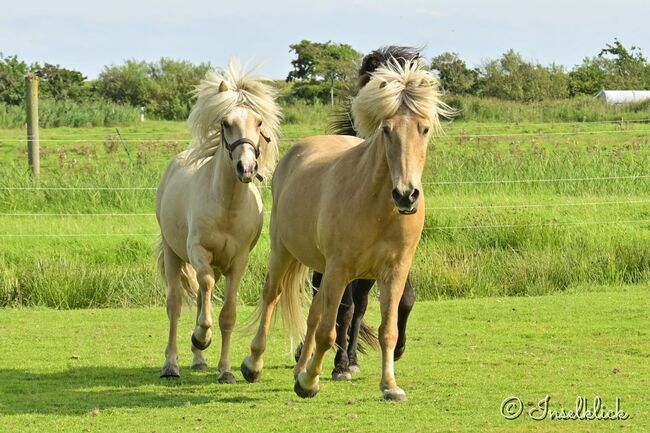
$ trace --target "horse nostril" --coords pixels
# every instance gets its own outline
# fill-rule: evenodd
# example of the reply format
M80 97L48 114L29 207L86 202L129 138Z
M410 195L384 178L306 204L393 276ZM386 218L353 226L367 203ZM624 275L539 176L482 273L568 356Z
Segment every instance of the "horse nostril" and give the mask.
M395 203L399 203L403 196L402 195L397 189L398 188L394 188L392 191L392 197Z
M259 162L255 161L255 167L254 165L255 172L257 172L259 168L258 163Z
M414 203L418 200L420 192L417 188L415 189L413 189L409 196L409 199L410 203Z
M242 162L240 161L238 161L236 167L237 173L241 175L244 173L244 167Z

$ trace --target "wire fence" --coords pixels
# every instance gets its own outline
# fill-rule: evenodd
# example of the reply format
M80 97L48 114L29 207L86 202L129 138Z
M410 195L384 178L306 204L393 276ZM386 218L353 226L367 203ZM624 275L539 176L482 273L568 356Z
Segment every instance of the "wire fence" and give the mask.
M650 133L650 128L641 128L635 129L622 129L591 131L544 131L520 132L487 134L483 133L466 133L461 131L443 134L434 139L485 138L547 136L570 136L616 134ZM140 137L145 136L151 140L156 140L170 142L183 142L188 143L191 137L189 135L175 136L165 135L158 133L130 133L121 135L113 134L108 134L103 138L95 138L81 139L76 136L70 136L71 138L66 138L62 136L51 137L43 136L39 136L39 141L43 143L101 143L108 144L112 142L123 142L143 141L145 138L130 138L130 136L136 136ZM4 141L13 142L26 142L30 137L28 136L16 137L4 137L0 136L0 142ZM283 135L278 138L282 141L298 140L305 137L302 135Z
M601 225L650 224L650 219L637 219L635 220L616 220L594 221L562 222L547 222L527 224L484 224L468 225L438 226L424 227L423 231L465 230L482 229L517 228L546 227L561 227ZM152 233L0 233L0 238L95 238L118 237L153 237L161 235L157 232ZM261 233L265 235L270 233L264 229Z
M459 131L453 123L448 125L452 132L437 139L468 140L486 138L497 138L567 136L583 136L613 134L642 134L650 136L650 128L622 128L628 123L635 126L645 123L650 123L650 119L617 120L586 122L563 122L531 124L524 124L528 128L537 125L549 126L566 125L601 124L605 125L620 124L621 128L592 131L550 131L546 130L504 133L465 133L462 126ZM513 179L482 179L425 181L423 185L435 186L456 185L534 184L557 183L622 181L637 181L650 179L650 174L625 174L597 177L545 178ZM189 143L189 135L146 132L113 133L107 131L105 138L80 139L75 136L54 135L39 138L41 142L65 144L86 143L99 143L110 144L114 142L123 145L145 140ZM425 210L483 210L551 208L605 206L633 206L649 204L650 200L631 200L623 201L612 200L563 203L526 203L486 204L451 206L429 206ZM548 222L517 224L484 224L439 226L425 227L424 231L441 230L485 229L511 228L629 224L644 224L650 221L645 219L566 222ZM87 192L104 191L127 192L149 192L156 191L157 187L147 186L30 186L18 187L0 186L0 191L72 191ZM85 217L153 217L156 213L148 212L106 212L90 213L56 212L32 213L15 211L0 213L4 218ZM142 237L159 236L157 233L0 233L1 238L25 238L42 237L51 238ZM25 141L27 137L0 137L0 142ZM297 140L303 136L289 134L281 137L282 141ZM95 155L79 155L79 157L90 157L88 162L100 159ZM170 158L147 158L148 161L154 160L167 161ZM261 184L258 188L269 189L271 185ZM490 127L471 125L485 130ZM60 162L64 164L71 159L64 159Z

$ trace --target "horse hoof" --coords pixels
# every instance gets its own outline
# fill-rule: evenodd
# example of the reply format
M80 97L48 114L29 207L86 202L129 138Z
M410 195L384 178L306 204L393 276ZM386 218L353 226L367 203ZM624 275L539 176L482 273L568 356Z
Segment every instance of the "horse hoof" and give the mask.
M223 371L218 377L218 382L221 384L232 384L236 383L236 381L235 377L232 372L228 371Z
M210 345L211 343L211 339L204 343L199 342L192 333L191 339L192 345L196 348L202 351L207 349Z
M348 371L351 373L357 373L361 372L360 366L357 364L350 364L348 368Z
M208 369L208 367L207 363L203 362L198 363L194 364L191 367L192 370L199 371L204 371Z
M396 388L394 389L387 389L383 391L383 397L385 401L391 401L396 402L408 400L405 392L400 388Z
M257 372L250 370L244 361L241 365L240 368L241 372L243 376L247 382L252 383L259 381L259 380L261 373L260 371Z
M352 380L352 375L350 371L348 370L336 369L332 371L332 380L335 381L348 381Z
M178 366L169 364L167 364L163 366L162 371L160 377L163 378L179 378L180 376L180 371Z
M294 391L299 397L304 398L313 398L319 391L319 385L317 385L314 389L310 390L306 390L300 385L300 381L296 378L294 385Z

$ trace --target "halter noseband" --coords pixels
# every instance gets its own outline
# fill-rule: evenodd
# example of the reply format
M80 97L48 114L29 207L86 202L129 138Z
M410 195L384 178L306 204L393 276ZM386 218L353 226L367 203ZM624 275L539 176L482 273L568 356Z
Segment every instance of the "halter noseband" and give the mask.
M221 133L221 137L225 147L228 152L232 161L232 152L239 146L245 144L250 144L253 149L255 153L255 158L258 159L260 155L260 150L258 145L249 138L241 138L231 143L226 140L223 127L222 125ZM262 133L260 131L260 134L264 139L267 143L270 143L271 139ZM258 180L263 181L263 178L259 173L255 175Z

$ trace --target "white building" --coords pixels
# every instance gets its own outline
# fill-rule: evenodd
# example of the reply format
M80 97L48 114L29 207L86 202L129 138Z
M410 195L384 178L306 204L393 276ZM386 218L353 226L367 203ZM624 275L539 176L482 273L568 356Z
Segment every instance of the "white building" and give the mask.
M610 105L640 102L650 99L650 90L601 90L597 95L602 101Z

